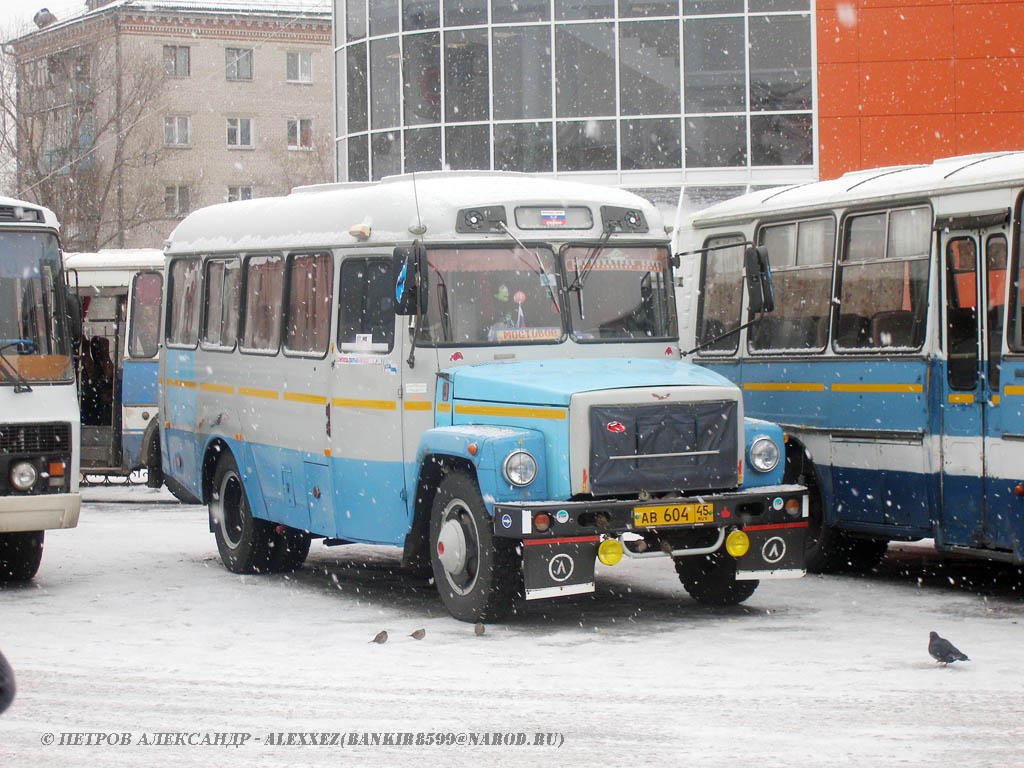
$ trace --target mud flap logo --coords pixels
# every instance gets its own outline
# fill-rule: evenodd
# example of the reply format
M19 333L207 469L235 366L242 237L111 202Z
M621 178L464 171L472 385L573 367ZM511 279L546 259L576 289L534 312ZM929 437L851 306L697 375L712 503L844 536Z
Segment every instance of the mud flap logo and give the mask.
M548 566L548 572L552 580L559 583L564 582L571 578L575 567L573 559L568 554L560 553L550 559Z
M780 562L785 557L786 551L786 545L784 540L778 536L773 536L764 543L761 549L761 554L763 559L766 563L773 564Z

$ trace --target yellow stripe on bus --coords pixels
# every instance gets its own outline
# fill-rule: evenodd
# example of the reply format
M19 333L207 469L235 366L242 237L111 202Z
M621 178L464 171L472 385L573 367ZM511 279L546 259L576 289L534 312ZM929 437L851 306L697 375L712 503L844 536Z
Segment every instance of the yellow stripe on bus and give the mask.
M406 401L404 404L404 409L411 411L432 411L432 403L425 401Z
M278 391L247 387L238 387L238 394L240 395L259 398L276 400L280 397Z
M210 382L201 382L199 386L200 391L205 391L226 394L235 394L235 389L233 386L217 384Z
M291 392L285 392L282 398L286 401L305 403L319 405L327 405L327 400L326 396L308 394Z
M810 382L806 383L794 382L744 382L743 389L747 391L789 391L820 392L824 392L824 384Z
M1003 391L1004 395L1024 395L1024 386L1020 385L1005 385Z
M467 415L500 416L519 418L534 418L558 420L566 420L566 413L563 409L536 408L471 405L455 404L455 414Z
M191 381L176 379L169 379L165 379L165 385L169 387L179 387L192 389L196 388L196 381Z
M971 393L952 393L948 395L948 402L962 404L974 404L974 395Z
M437 411L440 413L450 413L450 403L445 402L437 403Z
M331 403L333 407L361 408L366 409L389 410L394 410L398 407L395 401L383 400L372 400L341 398L332 398Z
M857 384L835 383L831 385L832 392L867 393L909 393L920 394L923 387L919 384Z

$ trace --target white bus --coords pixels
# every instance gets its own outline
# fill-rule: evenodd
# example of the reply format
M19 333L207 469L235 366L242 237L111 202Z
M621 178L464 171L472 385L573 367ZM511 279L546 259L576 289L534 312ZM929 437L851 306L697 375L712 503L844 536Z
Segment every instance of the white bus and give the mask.
M445 606L459 619L481 621L500 618L520 592L527 600L593 591L596 557L609 564L621 557L672 557L684 587L697 599L716 604L733 604L750 596L761 578L801 576L806 489L782 483L782 433L775 424L744 420L739 390L720 375L680 361L668 235L654 206L624 191L510 174L431 173L375 183L304 188L286 197L220 204L191 213L168 240L160 404L164 476L209 505L210 522L224 565L235 573L298 568L314 536L332 545L356 542L402 546L407 565L431 568Z
M58 220L49 209L0 196L0 583L29 580L36 574L41 560L45 530L76 527L79 515L79 413L72 354L73 340L81 321L75 300L68 296L62 267Z
M1024 201L1024 152L1005 152L942 159L926 165L868 169L823 182L758 191L680 218L676 246L687 252L682 337L688 345L704 345L694 359L741 385L748 414L782 423L792 444L790 473L812 489L807 561L809 569L868 568L877 563L890 540L934 539L939 549L1020 564L1024 561L1024 352L1022 232ZM767 249L773 275L776 308L772 317L728 337L721 334L740 325L743 288L741 243L749 241Z
M161 485L157 410L157 357L159 346L159 318L163 281L164 254L158 249L108 249L93 253L64 253L64 264L70 289L79 296L83 317L83 341L78 374L82 424L82 447L81 468L83 475L126 476L139 469L148 469L148 483L156 488Z

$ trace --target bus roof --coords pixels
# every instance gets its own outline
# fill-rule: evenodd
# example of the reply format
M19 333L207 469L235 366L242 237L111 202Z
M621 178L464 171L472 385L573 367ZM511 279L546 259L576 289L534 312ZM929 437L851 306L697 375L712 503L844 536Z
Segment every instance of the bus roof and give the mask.
M21 225L42 224L59 230L59 224L54 212L43 206L4 196L0 196L0 225L16 224Z
M80 287L128 286L134 274L140 271L162 271L164 267L164 255L159 249L104 249L97 252L87 252L65 253L63 258L65 270L75 270L78 276L78 283Z
M1024 182L1024 151L1012 151L943 158L926 165L914 165L874 168L850 172L836 179L761 190L737 197L681 217L680 226L701 228L748 221L752 219L856 205L866 205L874 201L901 199L913 200L931 196L1007 186Z
M576 204L623 206L643 210L651 232L664 232L661 215L651 203L629 192L603 186L502 172L462 172L440 171L390 177L371 183L329 184L297 188L290 195L218 204L197 210L186 217L171 234L165 246L166 254L251 251L345 246L359 244L412 242L421 220L428 226L420 237L425 241L442 241L454 238L457 211L501 204L566 206ZM601 226L599 212L594 210L595 227L585 235L598 236ZM507 212L509 228L516 229L512 210ZM482 235L500 240L508 237L503 234Z

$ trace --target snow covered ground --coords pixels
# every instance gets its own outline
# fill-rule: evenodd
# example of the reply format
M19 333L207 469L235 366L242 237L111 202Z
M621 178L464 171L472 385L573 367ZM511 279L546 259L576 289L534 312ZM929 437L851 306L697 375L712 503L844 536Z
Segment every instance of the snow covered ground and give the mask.
M48 532L41 572L31 585L0 590L0 645L18 674L19 696L0 722L0 766L273 766L332 765L561 766L1003 766L1018 764L1024 751L1024 607L1021 578L1011 568L937 557L926 545L900 545L871 576L818 576L763 584L744 606L726 610L705 609L686 597L668 560L629 562L599 570L596 595L529 604L524 612L476 637L473 626L449 618L432 588L396 573L397 550L369 547L313 548L304 570L289 576L237 576L222 568L203 507L178 505L167 492L135 488L87 488L79 529ZM929 630L937 630L971 656L969 663L938 667L926 653ZM426 745L431 733L454 739L524 738L528 745ZM394 746L355 745L382 733L413 744ZM295 742L341 738L347 746L286 743ZM553 734L557 746L533 745L537 734ZM383 628L391 634L385 645L368 642ZM234 739L237 746L202 745L220 738ZM419 627L427 631L422 641L408 636Z

